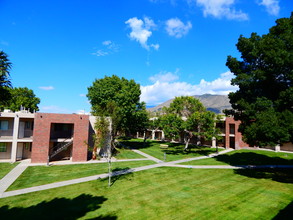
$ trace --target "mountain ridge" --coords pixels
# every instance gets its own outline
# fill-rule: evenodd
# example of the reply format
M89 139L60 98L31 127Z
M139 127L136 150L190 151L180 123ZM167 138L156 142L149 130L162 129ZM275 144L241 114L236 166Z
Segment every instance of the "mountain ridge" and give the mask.
M216 95L208 94L205 94L201 95L193 95L192 97L199 99L199 100L207 109L207 110L217 113L215 114L220 114L225 109L230 109L232 108L227 95ZM163 107L169 107L171 102L175 99L170 99L154 107L146 109L148 110L148 111L153 113L161 111Z

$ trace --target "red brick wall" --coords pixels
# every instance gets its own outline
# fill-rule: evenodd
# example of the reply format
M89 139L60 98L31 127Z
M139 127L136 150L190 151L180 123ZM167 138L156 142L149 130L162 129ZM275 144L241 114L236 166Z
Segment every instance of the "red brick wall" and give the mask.
M248 147L248 146L249 145L242 140L242 135L238 130L239 126L241 122L239 121L235 121L234 118L230 117L227 117L225 121L225 125L226 129L225 130L225 134L226 148L230 148L231 147L230 138L230 124L234 124L235 126L235 149L238 149Z
M73 144L72 149L72 161L87 161L87 150L88 152L87 146L84 142L88 142L89 118L89 116L85 115L65 114L41 113L36 113L35 115L34 126L33 139L32 154L31 159L32 163L43 163L47 162L49 150L51 123L67 123L74 124Z

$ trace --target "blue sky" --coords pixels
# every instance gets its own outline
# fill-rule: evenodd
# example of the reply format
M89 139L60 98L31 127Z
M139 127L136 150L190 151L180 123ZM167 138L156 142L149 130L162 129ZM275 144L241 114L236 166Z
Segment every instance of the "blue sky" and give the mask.
M128 79L133 79L141 85L142 94L140 99L146 102L148 106L153 106L176 96L185 95L198 95L206 93L217 94L225 94L236 89L230 85L230 81L233 76L225 65L228 54L239 58L239 54L235 46L240 35L249 37L252 32L256 32L261 35L267 33L270 27L274 25L276 19L290 16L293 6L293 0L134 0L73 0L69 1L51 0L28 0L24 1L8 0L0 0L0 49L6 52L13 65L11 73L12 82L14 87L27 87L34 90L35 94L41 98L40 111L45 112L68 113L76 113L81 111L90 112L90 105L86 97L87 87L91 86L94 80L115 74Z

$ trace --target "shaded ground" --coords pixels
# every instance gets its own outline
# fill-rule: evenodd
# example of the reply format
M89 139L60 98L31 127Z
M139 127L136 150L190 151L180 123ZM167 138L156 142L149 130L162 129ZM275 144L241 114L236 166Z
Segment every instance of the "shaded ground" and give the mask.
M293 154L288 153L276 152L257 150L237 150L216 157L182 163L184 165L231 165L235 166L240 165L293 165ZM242 175L249 177L263 179L270 179L275 181L289 183L293 183L293 169L287 169L269 168L267 169L238 169L233 171L237 174Z
M43 201L35 205L30 206L26 207L15 207L11 208L7 205L0 207L0 215L2 219L34 219L38 220L41 219L45 220L60 219L74 220L84 216L87 212L95 211L100 208L102 203L104 203L107 199L101 196L95 196L83 194L72 199L66 198L55 198L49 201ZM110 216L99 216L94 219L117 219L117 216Z
M274 152L270 151L254 150L237 150L212 158L211 158L185 163L183 164L194 165L225 165L229 164L230 165L293 165L293 154L291 153Z

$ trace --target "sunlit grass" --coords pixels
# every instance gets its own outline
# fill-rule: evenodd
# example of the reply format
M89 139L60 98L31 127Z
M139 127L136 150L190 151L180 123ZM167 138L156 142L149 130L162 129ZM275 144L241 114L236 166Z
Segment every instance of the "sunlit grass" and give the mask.
M272 219L281 212L285 213L284 219L290 219L290 204L293 200L293 183L288 183L283 179L273 180L269 178L253 178L254 169L243 173L236 173L232 170L205 170L162 167L117 177L112 186L108 189L107 180L99 180L23 195L0 199L0 216L4 219L107 219ZM292 176L291 171L287 174ZM281 211L288 207L286 211Z
M175 143L164 143L157 141L155 141L147 140L144 146L143 141L142 139L132 139L130 140L121 140L120 142L124 145L128 146L128 147L140 150L143 152L148 154L158 159L163 160L166 158L165 162L166 161L172 161L184 159L194 157L196 157L208 155L216 152L216 149L214 148L200 146L190 145L189 149L188 151L184 151L184 146L186 145ZM168 147L162 146L164 145L168 145ZM223 149L219 149L219 151L221 150ZM166 155L163 154L166 153Z
M85 164L67 165L43 166L38 166L28 167L22 174L8 189L8 191L20 189L25 188L62 181L89 176L96 175L104 173L108 173L108 163L96 163L94 164ZM137 167L154 164L154 161L132 161L130 162L115 162L111 163L112 170L117 169L125 169Z
M18 162L16 163L0 163L0 179L1 179L7 174L15 167L19 164Z

